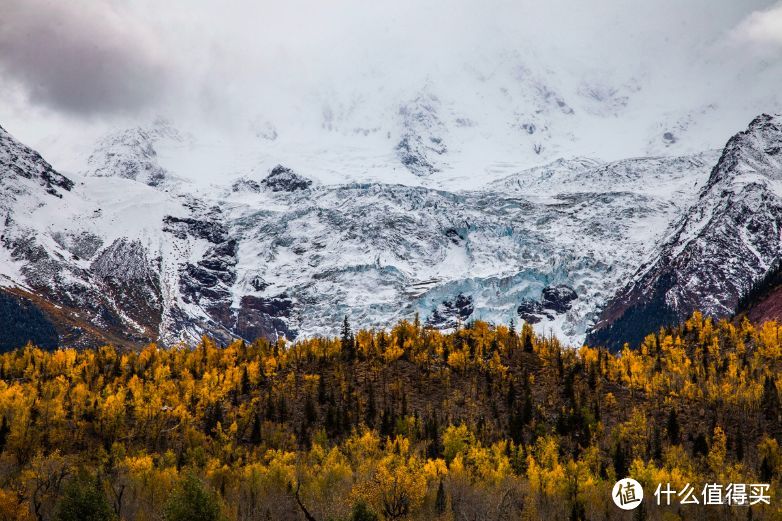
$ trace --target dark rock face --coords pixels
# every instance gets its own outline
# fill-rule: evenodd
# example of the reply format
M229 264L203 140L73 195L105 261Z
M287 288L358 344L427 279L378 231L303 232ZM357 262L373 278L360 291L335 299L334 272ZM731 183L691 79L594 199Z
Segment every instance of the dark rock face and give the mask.
M180 291L184 301L198 305L207 313L209 320L199 326L223 342L237 336L250 340L263 337L273 339L284 337L290 340L295 339L298 333L287 325L294 308L294 302L285 295L265 298L249 295L241 296L239 309L233 308L233 295L231 289L237 278L236 271L238 248L237 240L228 236L223 225L215 221L206 222L189 219L177 219L178 223L183 223L185 228L174 231L178 233L188 233L214 242L199 261L185 265L180 276ZM261 279L250 282L258 291L266 287ZM179 319L184 324L188 321L184 316Z
M271 171L267 177L261 181L262 185L274 192L292 192L298 190L304 190L308 188L312 185L312 180L304 177L296 173L292 170L281 165L277 165Z
M237 243L235 239L230 239L209 249L201 260L194 264L189 263L185 265L180 281L180 287L186 301L193 302L214 310L221 309L217 314L222 322L226 317L227 308L230 304L231 294L230 287L236 280L235 268L236 264Z
M541 302L536 300L527 298L522 300L517 309L517 313L521 319L528 323L533 324L539 323L544 317L550 319L554 318L551 314L546 312Z
M59 339L55 326L45 314L29 300L4 291L0 289L0 353L26 345L28 342L45 349L52 349L58 347Z
M290 317L294 307L292 300L283 294L276 297L264 298L249 296L242 297L241 304L236 320L235 331L244 338L248 339L263 338L273 338L284 337L290 340L297 338L298 332L289 328L286 319Z
M567 285L558 285L556 286L549 286L543 289L542 294L542 304L543 308L551 310L557 313L563 313L567 311L571 308L571 302L578 297L575 291Z
M619 349L625 340L637 347L645 334L662 326L679 322L697 310L718 318L730 316L735 312L740 298L766 273L782 253L782 245L779 238L782 230L782 197L774 188L782 178L782 166L773 151L782 145L782 118L764 115L753 120L748 129L730 139L699 198L661 248L658 255L639 269L631 282L609 301L587 338L588 343Z
M299 190L306 190L313 184L312 180L298 174L291 169L281 165L276 165L267 176L259 182L253 179L246 177L242 177L232 184L232 192L247 192L258 193L265 189L275 192L293 192Z
M173 234L177 238L184 239L189 235L204 239L216 244L225 241L228 235L226 230L222 223L216 220L202 220L188 217L182 218L171 216L166 216L163 220L163 231Z
M521 319L531 324L535 324L539 322L544 318L551 320L558 314L567 312L571 307L573 301L579 297L574 290L566 285L557 285L553 286L546 286L542 291L541 301L527 298L522 300L517 309L517 313Z
M243 177L232 184L232 192L249 192L258 193L263 189L260 183L251 179L245 178Z
M459 324L467 321L474 311L474 305L473 298L468 295L464 295L460 293L452 300L448 300L444 301L434 309L431 315L427 320L427 325L442 329L446 329L455 327Z
M0 350L18 347L30 341L44 348L53 348L59 345L82 347L105 344L134 345L155 340L176 341L173 335L162 338L162 330L179 332L181 339L209 333L222 343L239 336L251 340L258 337L295 339L298 332L289 326L295 301L283 295L265 298L245 296L235 308L233 288L237 280L238 239L233 237L220 210L193 199L182 206L190 210L190 215L164 217L161 224L170 241L184 241L175 248L187 248L196 243L206 248L201 257L178 264L175 291L181 304L165 305L163 294L163 261L161 257L151 258L147 249L139 240L120 238L107 245L96 235L58 230L51 235L57 249L47 249L32 231L16 226L10 213L5 219L0 243L18 263L28 292L3 292L0 304ZM28 194L34 187L28 180L21 184L16 176L17 169L25 179L37 180L50 194L61 195L57 190L70 189L73 183L55 173L36 153L21 154L21 145L11 142L16 147L0 151L0 186L0 204ZM272 190L301 190L312 183L281 167L273 171L265 184ZM257 292L266 289L264 280L260 278L250 284ZM201 308L195 313L185 305Z
M54 232L52 237L58 245L69 252L77 259L90 259L103 245L103 239L94 234L86 232L78 234L70 234L59 232Z

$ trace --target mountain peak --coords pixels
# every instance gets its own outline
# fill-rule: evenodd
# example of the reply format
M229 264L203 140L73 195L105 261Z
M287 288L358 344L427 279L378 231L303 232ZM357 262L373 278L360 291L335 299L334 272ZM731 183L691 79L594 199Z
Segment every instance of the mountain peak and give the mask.
M169 176L167 170L159 164L158 153L158 145L162 142L180 144L185 141L183 135L166 120L157 119L148 127L134 127L112 133L99 140L97 147L87 160L88 170L85 175L99 177L118 177L137 181L155 187L159 186L164 183Z
M716 184L725 181L732 182L735 178L744 174L752 174L774 179L782 179L782 115L761 114L752 120L747 129L734 135L727 143L720 159L712 172L707 186L711 187Z

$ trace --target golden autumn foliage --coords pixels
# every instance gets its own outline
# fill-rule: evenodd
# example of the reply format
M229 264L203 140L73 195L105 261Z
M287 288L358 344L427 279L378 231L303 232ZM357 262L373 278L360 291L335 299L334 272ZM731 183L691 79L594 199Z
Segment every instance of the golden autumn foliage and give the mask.
M0 519L61 520L64 501L85 509L96 498L110 506L114 519L141 520L173 519L193 498L213 506L211 519L256 520L442 519L617 520L628 518L612 504L610 493L616 479L630 474L652 491L657 483L769 482L776 491L782 476L782 415L779 392L782 346L779 325L717 322L696 314L683 324L648 335L640 347L615 353L596 348L565 349L555 338L536 336L526 323L518 334L511 328L478 322L446 334L404 321L386 331L346 331L342 339L316 338L295 342L237 341L222 347L205 337L197 346L163 349L153 344L138 351L59 349L49 353L31 346L0 355ZM709 509L656 509L648 498L644 519L711 519ZM768 507L751 507L752 519L780 519L779 497ZM747 508L721 512L725 519L747 519Z

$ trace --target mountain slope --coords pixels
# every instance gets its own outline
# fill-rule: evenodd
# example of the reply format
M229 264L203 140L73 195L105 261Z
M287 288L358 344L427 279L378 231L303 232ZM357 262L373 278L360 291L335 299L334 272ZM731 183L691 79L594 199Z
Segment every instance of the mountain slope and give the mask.
M735 310L740 298L759 279L763 276L780 256L782 223L782 117L763 115L752 121L747 130L730 139L699 197L651 260L640 267L630 282L604 308L596 325L588 337L589 342L617 347L617 339L624 338L637 344L641 339L641 332L655 329L661 325L679 322L696 309L717 317L731 316Z
M168 345L208 333L221 339L331 334L344 314L361 326L376 327L417 314L433 327L449 328L474 318L506 323L512 319L533 322L540 333L552 331L570 343L581 343L598 310L654 248L669 226L690 206L717 156L713 153L671 158L637 158L607 163L589 159L564 160L512 174L473 191L451 191L384 183L327 184L281 164L260 173L257 168L205 191L165 172L162 178L148 175L160 155L156 147L171 136L184 135L171 129L116 133L117 138L99 147L88 176L55 177L54 196L35 173L48 171L43 162L20 165L26 176L9 177L1 195L8 200L3 235L3 287L35 304L46 320L38 329L54 326L61 344L131 343L158 340ZM10 138L3 144L9 156L19 157L24 147Z

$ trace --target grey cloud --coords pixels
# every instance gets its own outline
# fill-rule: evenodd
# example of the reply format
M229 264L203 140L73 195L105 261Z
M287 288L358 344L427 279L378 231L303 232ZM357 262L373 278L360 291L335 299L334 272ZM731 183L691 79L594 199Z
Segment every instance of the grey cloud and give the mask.
M700 103L715 90L702 91L698 86L725 84L749 66L744 48L716 45L754 11L759 13L736 32L756 40L776 37L774 0L657 0L637 3L624 0L487 0L481 3L470 0L286 0L281 2L240 0L0 0L0 105L0 117L17 108L21 115L38 108L77 120L85 115L116 114L111 120L138 122L160 113L178 122L187 117L210 126L230 126L258 114L278 125L319 127L323 104L358 113L362 107L378 106L395 96L406 97L431 81L460 99L467 94L459 91L473 76L492 78L508 62L517 62L564 85L595 76L615 85L640 84L646 92L657 92L662 103L670 102L671 80L680 84L679 91ZM21 102L7 93L21 91L28 97ZM374 117L367 108L366 120Z
M145 31L144 26L115 4L101 1L75 0L64 2L56 0L4 0L0 17L0 68L5 82L13 81L20 85L32 102L68 112L86 115L139 110L160 95L167 81L163 56L152 35Z

